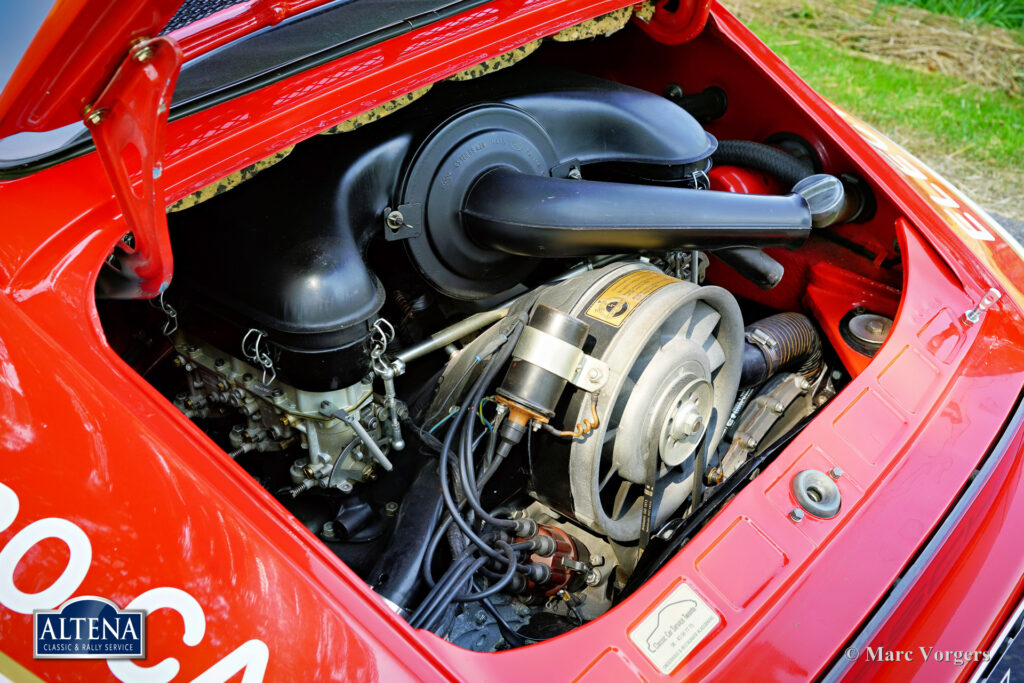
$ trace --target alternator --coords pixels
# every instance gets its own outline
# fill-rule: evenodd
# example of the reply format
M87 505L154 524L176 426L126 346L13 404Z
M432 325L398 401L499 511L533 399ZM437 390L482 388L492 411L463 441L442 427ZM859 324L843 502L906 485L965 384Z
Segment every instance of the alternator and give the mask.
M742 360L743 324L737 302L726 290L681 281L643 264L616 265L566 281L542 294L540 302L574 315L591 326L587 352L608 365L608 380L598 394L579 389L569 403L562 422L570 427L591 418L594 400L599 426L585 436L568 441L545 437L532 451L530 489L536 498L601 534L623 543L640 539L646 487L650 526L662 523L685 502L692 491L696 448L706 439L711 453L723 436L727 416L736 398Z

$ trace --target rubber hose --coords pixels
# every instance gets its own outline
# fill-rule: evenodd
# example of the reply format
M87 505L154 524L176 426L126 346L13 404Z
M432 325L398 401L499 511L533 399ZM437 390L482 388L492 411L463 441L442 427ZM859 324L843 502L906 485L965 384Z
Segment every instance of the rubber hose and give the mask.
M821 342L816 327L807 316L797 313L781 313L748 325L745 329L746 342L744 352L740 386L747 387L761 384L783 368L797 368L796 372L808 378L815 376L820 370L822 365Z
M756 169L774 177L789 189L800 181L814 174L813 168L787 153L769 145L746 140L720 140L719 145L712 157L714 166L731 165Z

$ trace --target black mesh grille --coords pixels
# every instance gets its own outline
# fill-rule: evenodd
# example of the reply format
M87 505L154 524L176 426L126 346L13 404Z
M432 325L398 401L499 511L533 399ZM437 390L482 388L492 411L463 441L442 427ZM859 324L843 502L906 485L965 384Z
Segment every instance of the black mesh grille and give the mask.
M244 1L245 0L185 0L164 28L161 33L166 33L194 22L218 11Z

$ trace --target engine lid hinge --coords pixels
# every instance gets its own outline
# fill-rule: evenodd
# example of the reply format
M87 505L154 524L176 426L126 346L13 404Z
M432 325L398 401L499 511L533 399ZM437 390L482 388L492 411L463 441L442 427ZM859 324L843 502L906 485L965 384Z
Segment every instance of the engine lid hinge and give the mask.
M163 152L171 97L182 62L182 53L175 41L164 36L137 42L97 99L83 114L129 230L116 245L99 278L98 294L110 298L154 298L170 284L173 265L165 208L163 180Z

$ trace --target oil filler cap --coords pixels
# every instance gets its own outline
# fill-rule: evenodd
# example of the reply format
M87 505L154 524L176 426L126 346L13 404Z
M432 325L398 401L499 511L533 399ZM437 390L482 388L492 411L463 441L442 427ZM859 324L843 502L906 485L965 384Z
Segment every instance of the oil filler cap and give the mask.
M799 505L808 513L818 518L827 519L834 517L839 513L841 504L841 495L837 485L829 476L822 472L815 470L804 470L795 475L792 480L792 491Z

